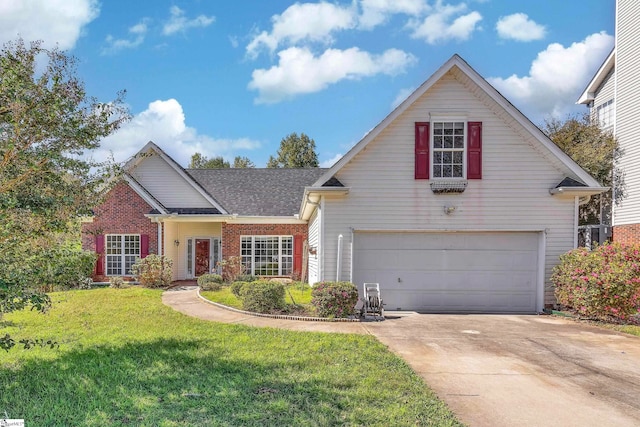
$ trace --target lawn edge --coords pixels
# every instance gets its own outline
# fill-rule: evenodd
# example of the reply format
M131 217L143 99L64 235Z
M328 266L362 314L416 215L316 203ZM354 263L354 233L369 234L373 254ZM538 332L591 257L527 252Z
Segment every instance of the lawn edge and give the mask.
M200 288L198 287L196 292L198 297L202 300L207 303L223 309L238 313L259 317L287 320L318 322L359 322L362 320L355 318L327 318L304 316L287 315L269 314L258 313L242 310L224 305L207 299L200 294Z

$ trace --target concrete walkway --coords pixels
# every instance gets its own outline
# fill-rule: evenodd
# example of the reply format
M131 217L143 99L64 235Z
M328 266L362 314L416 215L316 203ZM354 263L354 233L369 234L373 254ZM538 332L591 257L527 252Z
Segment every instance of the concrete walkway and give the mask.
M553 425L583 427L595 426L640 427L640 338L552 316L519 315L428 315L409 312L388 312L386 321L355 323L314 322L263 318L229 311L209 304L198 298L195 287L164 292L162 302L185 314L211 321L306 331L371 334L405 360L448 405L462 422L472 427L532 427Z
M366 323L356 322L329 322L276 319L249 315L224 309L208 303L199 298L197 294L197 287L189 286L182 286L163 292L162 299L163 303L184 314L205 320L259 327L268 327L310 332L322 332L367 334L371 333L365 327Z

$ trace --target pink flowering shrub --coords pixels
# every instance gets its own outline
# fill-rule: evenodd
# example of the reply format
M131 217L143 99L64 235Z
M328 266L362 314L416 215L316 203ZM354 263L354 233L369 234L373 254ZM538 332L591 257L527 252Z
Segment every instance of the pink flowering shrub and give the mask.
M312 291L312 298L311 303L316 308L318 315L322 317L343 318L353 314L354 307L358 299L358 292L356 286L350 282L319 282L314 285Z
M632 316L640 314L640 245L626 246L614 243L600 246L589 252L583 247L567 252L560 257L560 264L555 267L551 279L555 286L555 294L558 301L563 306L571 308L581 315L596 318L604 319L613 317L618 319L625 320Z

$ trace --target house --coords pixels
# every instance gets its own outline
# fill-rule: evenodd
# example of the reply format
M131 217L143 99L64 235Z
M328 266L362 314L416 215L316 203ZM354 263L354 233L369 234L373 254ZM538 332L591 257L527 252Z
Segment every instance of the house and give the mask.
M617 178L625 182L622 186L617 183L613 185L613 189L623 188L625 196L612 208L613 241L624 243L640 243L640 166L640 136L635 129L635 124L640 118L640 110L639 106L640 88L637 84L640 66L640 34L637 30L637 23L640 18L640 3L634 0L616 0L616 9L615 47L591 80L576 103L587 105L591 116L605 130L611 131L617 139L622 154L617 165L621 173ZM614 199L620 199L614 193Z
M174 279L194 277L208 270L220 257L241 256L250 272L267 276L302 275L311 283L323 280L349 280L361 287L363 282L379 282L387 308L433 312L536 312L555 302L548 278L560 254L577 246L577 208L584 199L606 190L557 147L460 57L455 55L329 169L185 170L151 142L127 166L123 182L114 188L104 204L97 208L93 222L86 224L85 247L102 253L96 272L99 278L125 272L136 256L159 252L175 260Z

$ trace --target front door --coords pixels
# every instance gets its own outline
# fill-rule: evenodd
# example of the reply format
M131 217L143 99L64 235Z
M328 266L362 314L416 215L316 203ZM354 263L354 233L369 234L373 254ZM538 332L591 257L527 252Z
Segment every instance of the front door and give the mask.
M195 276L198 277L211 271L210 266L210 239L195 239Z

